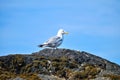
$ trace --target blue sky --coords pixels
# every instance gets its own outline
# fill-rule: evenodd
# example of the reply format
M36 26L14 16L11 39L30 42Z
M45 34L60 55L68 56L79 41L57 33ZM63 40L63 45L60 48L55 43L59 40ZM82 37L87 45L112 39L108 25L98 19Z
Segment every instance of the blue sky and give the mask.
M58 29L62 28L70 33L68 34L70 35L65 35L64 41L60 48L65 48L83 51L85 51L104 58L113 62L120 64L120 0L0 0L0 56L19 53L24 54L29 53L36 52L43 49L37 47L38 44L42 43L48 39L50 37L56 35Z

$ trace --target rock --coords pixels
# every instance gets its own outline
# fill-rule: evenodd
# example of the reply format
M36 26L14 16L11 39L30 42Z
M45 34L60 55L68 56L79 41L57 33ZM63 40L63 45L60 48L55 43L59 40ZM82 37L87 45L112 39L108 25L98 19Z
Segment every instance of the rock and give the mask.
M91 79L92 80L112 80L110 78L104 77L97 77L99 78Z
M26 80L24 79L19 77L15 77L17 78L9 79L10 80Z
M32 54L35 55L49 57L55 57L56 58L63 57L63 56L68 58L69 59L75 60L77 62L82 65L84 63L85 64L89 64L96 65L102 68L102 69L106 69L104 70L108 71L108 74L110 72L114 74L115 73L116 74L120 74L120 66L107 60L97 56L91 54L83 51L79 52L81 51L77 51L68 49L45 49L43 50Z
M77 80L82 79L82 80L86 79L91 80L114 80L112 79L119 80L120 78L120 66L117 64L111 62L98 56L88 53L84 51L79 51L67 49L44 49L40 51L32 53L33 54L25 55L17 54L13 55L3 56L0 57L0 79L4 80L8 79L19 80L26 80L30 79L35 80Z
M56 76L52 75L48 75L38 74L39 77L44 80L66 80L64 78L60 78Z

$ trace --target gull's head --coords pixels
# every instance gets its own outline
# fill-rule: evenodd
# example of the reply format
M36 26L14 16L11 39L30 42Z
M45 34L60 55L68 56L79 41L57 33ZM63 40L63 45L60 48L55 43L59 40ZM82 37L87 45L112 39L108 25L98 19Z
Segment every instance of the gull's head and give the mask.
M69 33L63 30L64 29L59 29L57 36L58 35L62 35L67 34Z

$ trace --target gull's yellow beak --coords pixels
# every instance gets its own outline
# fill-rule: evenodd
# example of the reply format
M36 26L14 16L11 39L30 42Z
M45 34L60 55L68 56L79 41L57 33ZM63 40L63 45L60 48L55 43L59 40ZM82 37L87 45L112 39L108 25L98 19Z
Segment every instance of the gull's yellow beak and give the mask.
M64 34L70 34L68 32L64 32Z

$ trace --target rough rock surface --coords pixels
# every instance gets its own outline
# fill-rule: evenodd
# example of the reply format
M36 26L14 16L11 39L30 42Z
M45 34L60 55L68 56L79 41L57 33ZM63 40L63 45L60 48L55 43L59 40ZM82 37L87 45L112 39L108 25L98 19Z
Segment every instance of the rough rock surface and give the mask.
M107 60L97 56L91 54L83 51L79 51L67 49L44 49L38 52L35 52L29 55L24 55L18 54L5 56L1 56L0 59L0 79L3 80L41 80L120 80L120 66Z

